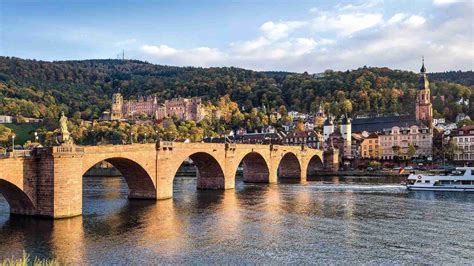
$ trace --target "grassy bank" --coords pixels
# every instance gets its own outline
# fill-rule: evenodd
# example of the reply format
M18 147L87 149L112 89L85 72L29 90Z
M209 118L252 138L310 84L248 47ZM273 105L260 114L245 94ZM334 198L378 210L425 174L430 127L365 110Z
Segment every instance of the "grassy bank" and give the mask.
M47 266L60 265L59 261L55 259L40 259L36 258L32 259L26 252L23 252L23 254L22 258L8 258L0 260L0 266L25 266L30 265Z
M32 136L33 136L34 132L39 126L39 124L3 124L7 127L13 130L16 136L15 141L16 145L17 144L23 145L27 140L33 140Z

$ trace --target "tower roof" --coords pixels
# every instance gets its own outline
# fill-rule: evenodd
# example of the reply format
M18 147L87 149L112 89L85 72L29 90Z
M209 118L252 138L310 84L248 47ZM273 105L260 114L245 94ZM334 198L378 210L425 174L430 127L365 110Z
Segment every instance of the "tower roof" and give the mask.
M333 125L333 124L332 120L330 116L328 116L324 123L324 126L328 126Z
M342 119L342 125L347 125L351 124L351 119L346 115L344 115Z
M424 56L422 59L422 66L420 70L420 77L418 86L418 90L424 90L429 89L429 82L426 73L426 69L424 63Z
M424 63L424 56L422 59L422 66L420 70L420 73L426 73L426 69Z

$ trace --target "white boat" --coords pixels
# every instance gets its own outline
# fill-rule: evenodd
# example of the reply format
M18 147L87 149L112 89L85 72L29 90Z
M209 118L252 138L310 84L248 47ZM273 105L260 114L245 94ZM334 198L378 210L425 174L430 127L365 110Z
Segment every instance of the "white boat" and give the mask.
M474 167L460 167L453 171L440 171L432 173L424 174L419 174L413 173L408 176L406 184L408 190L414 190L437 191L451 191L474 192L474 178L473 173Z

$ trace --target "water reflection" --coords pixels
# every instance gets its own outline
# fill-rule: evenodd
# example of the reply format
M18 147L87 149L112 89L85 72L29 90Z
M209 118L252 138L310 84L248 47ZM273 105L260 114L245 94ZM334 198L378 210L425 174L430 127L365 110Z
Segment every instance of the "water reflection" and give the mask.
M419 192L408 192L394 179L391 183L375 182L369 178L352 178L330 177L301 184L296 182L282 180L279 184L244 184L239 179L235 190L216 191L196 190L196 180L192 177L176 178L174 186L174 198L157 202L144 200L128 201L126 183L120 178L92 178L84 180L84 216L56 221L23 217L9 216L7 204L0 198L0 257L20 256L23 250L36 257L58 257L66 262L77 264L118 264L155 263L188 264L303 263L307 262L330 263L434 263L468 263L473 261L474 237L474 194L462 193Z

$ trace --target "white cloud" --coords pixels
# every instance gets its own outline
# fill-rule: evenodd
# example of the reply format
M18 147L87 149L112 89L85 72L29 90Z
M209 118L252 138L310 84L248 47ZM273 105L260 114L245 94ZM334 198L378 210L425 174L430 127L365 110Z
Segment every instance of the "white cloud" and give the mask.
M275 23L273 21L269 21L261 25L260 29L267 38L276 40L281 38L286 37L293 31L303 26L306 23L299 21L286 21Z
M405 19L407 15L403 13L397 13L391 17L388 21L388 24L394 24L400 22L404 19Z
M433 3L436 5L446 5L456 3L458 3L470 1L472 0L433 0Z
M158 57L163 57L175 55L178 51L175 49L166 45L155 46L147 45L143 45L140 49L144 52L151 55Z
M144 45L140 47L140 51L156 60L163 63L187 66L191 65L196 66L213 66L214 64L218 64L224 60L227 56L226 54L217 49L206 47L200 47L189 49L184 49L182 50L170 47L166 45L152 46L154 45Z
M371 9L380 5L382 1L378 0L366 0L359 4L349 4L341 6L340 4L336 5L336 8L340 11L345 11L364 10Z
M466 8L453 5L445 8L434 8L426 10L401 10L384 18L378 7L378 1L372 1L373 8L360 8L364 4L339 6L329 10L312 9L308 19L296 21L269 21L258 27L260 34L251 39L232 42L226 47L215 48L205 47L182 49L165 45L143 45L140 50L146 59L164 64L204 66L234 66L260 70L278 70L320 72L326 69L344 70L364 66L387 66L393 68L418 70L421 56L425 55L429 71L438 71L462 69L472 69L474 60L472 15Z
M405 24L412 27L416 27L420 26L425 23L426 19L422 17L417 15L411 15L409 18L404 21L404 25Z
M357 32L377 26L382 24L383 20L382 14L376 13L348 13L334 16L331 14L324 14L317 17L312 21L313 28L316 32L320 32L335 31L339 35L351 35Z

